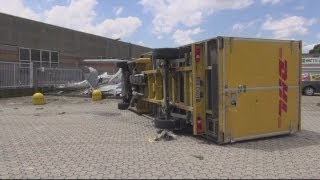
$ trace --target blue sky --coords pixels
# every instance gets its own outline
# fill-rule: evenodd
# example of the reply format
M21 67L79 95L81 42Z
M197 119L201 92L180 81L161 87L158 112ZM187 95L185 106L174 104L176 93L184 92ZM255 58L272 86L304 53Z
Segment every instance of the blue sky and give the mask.
M134 43L153 48L160 47L173 47L222 35L229 36L254 37L267 38L303 40L305 53L316 44L320 42L320 16L319 14L320 0L136 0L27 0L0 0L1 4L0 11L1 12L81 31L95 34L111 38L119 38L123 41Z

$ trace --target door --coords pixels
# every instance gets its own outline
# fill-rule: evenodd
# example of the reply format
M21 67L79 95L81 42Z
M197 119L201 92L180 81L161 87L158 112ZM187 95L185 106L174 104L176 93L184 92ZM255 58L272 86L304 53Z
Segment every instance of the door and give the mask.
M224 70L223 74L224 78L224 95L226 96L224 104L224 109L225 137L225 141L234 141L287 133L298 129L300 118L300 59L300 53L299 42L246 39L228 38L224 40Z

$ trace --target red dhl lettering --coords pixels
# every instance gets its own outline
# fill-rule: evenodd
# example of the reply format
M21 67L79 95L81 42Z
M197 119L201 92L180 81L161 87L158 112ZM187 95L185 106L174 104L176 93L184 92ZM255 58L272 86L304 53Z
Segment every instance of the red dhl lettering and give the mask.
M278 128L281 128L283 113L286 113L287 111L287 105L288 99L287 95L288 93L287 79L288 75L287 68L287 60L283 59L282 54L282 48L280 48L279 51L279 99L278 116L279 114L278 121Z

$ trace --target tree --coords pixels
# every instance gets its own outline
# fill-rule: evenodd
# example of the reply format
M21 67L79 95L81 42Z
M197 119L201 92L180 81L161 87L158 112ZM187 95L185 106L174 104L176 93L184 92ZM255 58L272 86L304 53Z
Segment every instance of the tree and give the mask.
M318 44L314 46L313 49L312 48L309 52L309 54L320 54L320 44Z

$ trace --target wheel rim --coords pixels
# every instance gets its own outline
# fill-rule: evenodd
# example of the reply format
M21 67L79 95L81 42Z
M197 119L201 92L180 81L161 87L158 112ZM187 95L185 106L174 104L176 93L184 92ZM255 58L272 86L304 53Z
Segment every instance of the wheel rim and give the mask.
M314 91L313 88L306 88L305 93L308 95L312 95Z

